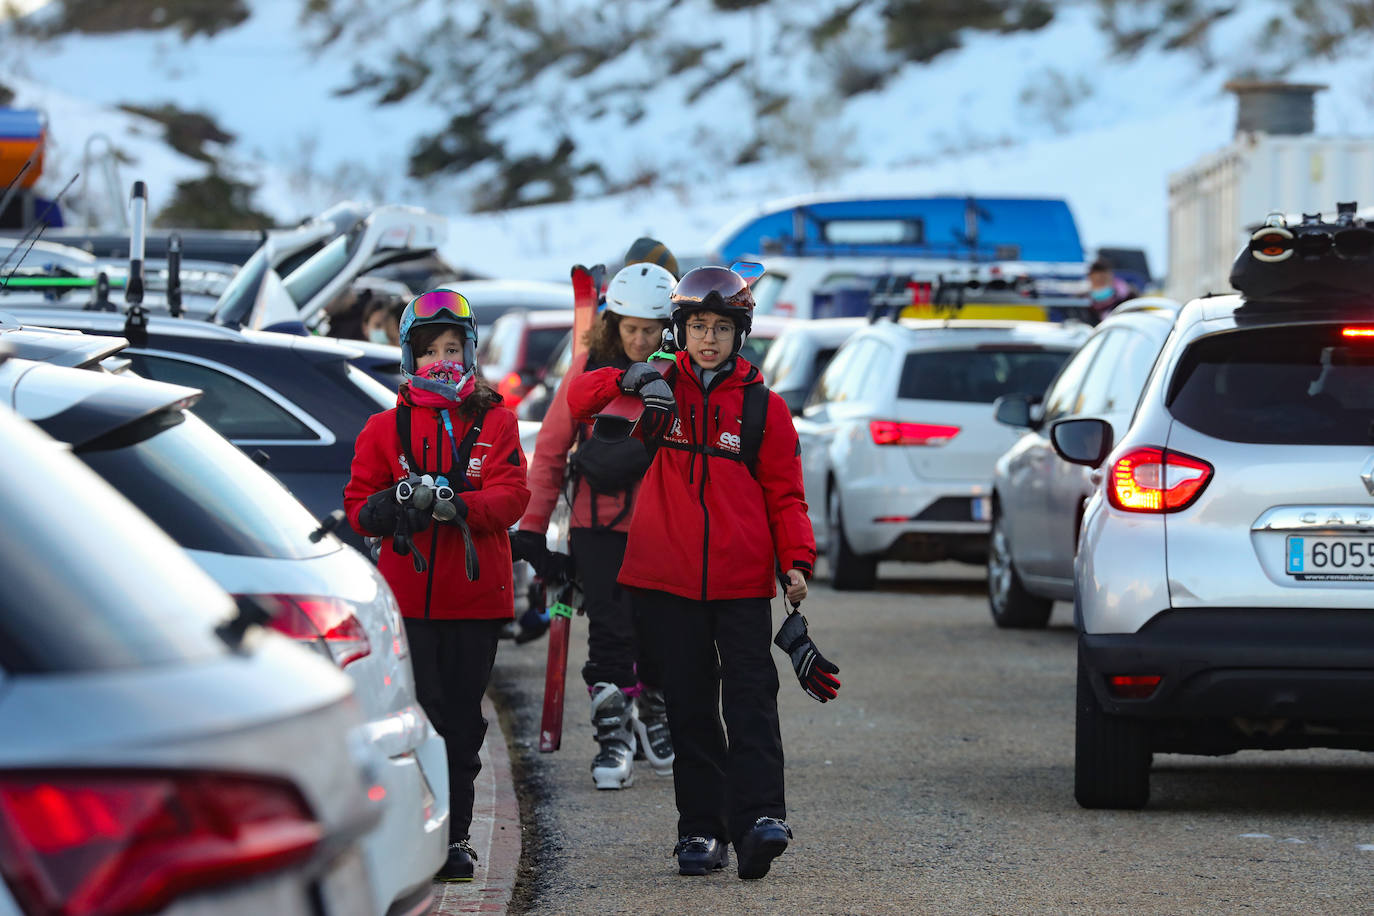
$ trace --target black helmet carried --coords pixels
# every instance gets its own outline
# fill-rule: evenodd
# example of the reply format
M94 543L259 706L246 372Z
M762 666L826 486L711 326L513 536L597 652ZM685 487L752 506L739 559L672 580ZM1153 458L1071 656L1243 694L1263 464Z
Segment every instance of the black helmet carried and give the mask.
M755 303L749 285L741 275L729 268L718 266L705 266L692 269L679 280L670 298L673 333L679 346L686 346L686 319L697 312L709 311L728 316L734 321L736 330L732 356L738 353L751 329Z

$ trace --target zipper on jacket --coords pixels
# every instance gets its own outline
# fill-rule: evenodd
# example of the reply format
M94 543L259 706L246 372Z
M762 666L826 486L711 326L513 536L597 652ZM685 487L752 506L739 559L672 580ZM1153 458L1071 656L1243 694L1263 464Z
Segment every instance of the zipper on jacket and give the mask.
M425 619L429 619L431 615L431 604L438 536L438 529L431 524L431 542L429 554L424 612ZM422 437L422 445L421 474L429 474L428 465L429 442L428 437ZM438 425L439 421L436 414L436 434L441 437ZM412 549L414 549L413 538L412 536Z
M703 513L702 591L702 602L706 601L708 592L709 523L709 514L705 497L706 471L708 457L703 450L702 455L703 473L699 489L699 500ZM707 439L707 427L708 417L707 402L710 394L709 390L703 390L702 436L699 442L703 446ZM692 411L693 432L696 433L695 424L695 407Z

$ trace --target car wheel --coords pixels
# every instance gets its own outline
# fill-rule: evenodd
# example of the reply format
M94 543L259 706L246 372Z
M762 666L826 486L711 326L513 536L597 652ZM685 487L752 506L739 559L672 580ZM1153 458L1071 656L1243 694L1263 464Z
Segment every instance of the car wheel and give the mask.
M994 509L987 565L989 607L994 623L998 628L1044 628L1052 614L1053 600L1031 594L1025 589L1012 561L1009 538L1002 513Z
M1148 803L1150 770L1152 759L1149 724L1143 720L1106 713L1100 707L1089 680L1089 674L1080 657L1078 665L1076 708L1075 773L1074 793L1079 805L1086 808L1123 809L1141 809Z
M877 570L877 557L856 554L851 548L844 533L838 489L832 488L828 498L829 541L827 555L832 587L837 590L871 590L876 586Z

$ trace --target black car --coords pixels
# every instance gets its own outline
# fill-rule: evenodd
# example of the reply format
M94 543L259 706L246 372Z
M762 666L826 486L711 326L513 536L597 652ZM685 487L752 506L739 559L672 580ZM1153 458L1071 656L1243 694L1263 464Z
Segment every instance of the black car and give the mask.
M395 393L354 363L363 358L361 349L335 341L294 335L232 329L205 322L154 317L148 321L146 339L119 352L136 373L148 378L200 389L205 393L192 411L278 477L287 488L319 518L342 506L342 490L348 479L356 437L369 416L395 405ZM116 314L28 309L9 313L26 326L68 328L95 335L124 336L125 318ZM336 532L361 550L362 539L342 528Z

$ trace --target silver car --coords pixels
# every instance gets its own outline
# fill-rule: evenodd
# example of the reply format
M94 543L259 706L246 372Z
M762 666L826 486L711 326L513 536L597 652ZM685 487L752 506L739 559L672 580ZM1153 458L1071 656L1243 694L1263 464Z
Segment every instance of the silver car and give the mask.
M274 478L188 410L197 391L138 378L12 359L0 367L0 398L74 449L79 457L162 528L226 591L271 613L271 626L311 648L352 678L366 721L361 733L380 756L376 779L383 817L364 842L364 853L373 876L374 912L421 912L429 905L432 877L444 861L447 847L448 788L445 746L417 702L404 628L391 590L371 563L328 533Z
M367 745L353 737L361 721L348 679L324 661L236 615L234 603L159 530L95 474L27 422L0 407L0 503L6 510L0 533L0 844L0 913L299 914L372 914L372 898L358 840L375 822L381 806L369 797L373 761Z
M1086 325L1020 321L904 321L879 321L858 332L844 344L820 378L796 425L800 437L806 496L818 540L826 553L832 585L838 589L872 589L879 560L982 562L986 556L993 462L1017 439L1014 431L994 421L991 405L1002 394L1040 392L1090 331Z
M1294 229L1238 259L1232 282L1250 295L1197 299L1184 307L1151 375L1132 425L1116 442L1112 426L1099 418L1061 420L1050 434L1062 457L1098 469L1099 484L1086 509L1075 572L1079 640L1075 795L1085 807L1131 808L1147 804L1153 753L1226 754L1243 748L1374 747L1374 398L1373 231L1355 232L1356 247L1341 252L1341 228ZM1302 258L1282 254L1301 230Z
M1003 396L995 405L996 420L1026 432L997 461L993 472L992 529L987 568L988 596L992 619L999 628L1033 628L1047 625L1055 601L1073 599L1073 566L1083 509L1096 486L1090 470L1057 457L1047 435L1051 423L1083 415L1101 417L1121 431L1127 427L1154 362L1182 305L1167 298L1138 298L1116 307L1065 365L1045 393Z

